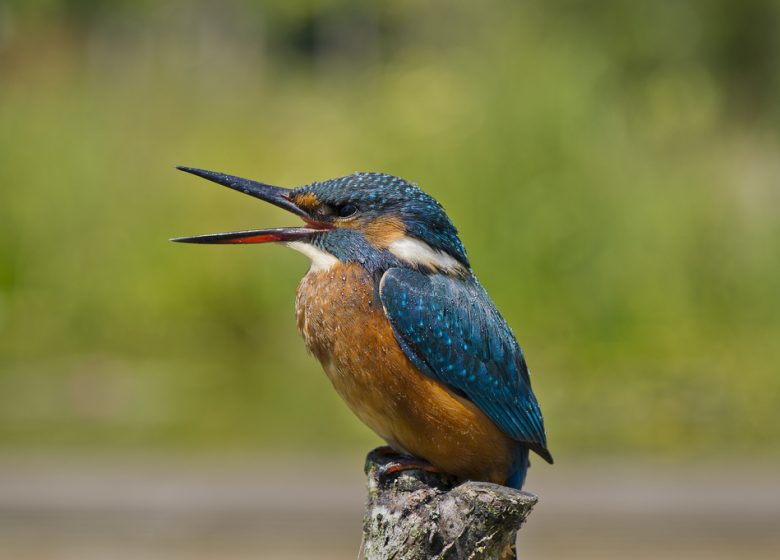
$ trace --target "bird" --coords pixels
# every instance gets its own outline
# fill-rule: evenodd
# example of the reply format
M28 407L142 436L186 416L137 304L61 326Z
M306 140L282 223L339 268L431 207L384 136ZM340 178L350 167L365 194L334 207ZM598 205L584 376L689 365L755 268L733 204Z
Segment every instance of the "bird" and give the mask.
M297 325L308 350L320 363L333 386L355 415L388 444L384 449L398 457L388 472L418 468L446 473L460 479L490 482L521 489L527 476L530 450L552 465L541 410L531 386L530 372L513 332L473 272L459 233L439 202L415 184L386 173L360 172L289 189L214 171L180 166L176 168L275 205L303 219L303 226L240 231L175 238L171 241L201 244L284 244L308 257L311 265L297 288L295 307Z

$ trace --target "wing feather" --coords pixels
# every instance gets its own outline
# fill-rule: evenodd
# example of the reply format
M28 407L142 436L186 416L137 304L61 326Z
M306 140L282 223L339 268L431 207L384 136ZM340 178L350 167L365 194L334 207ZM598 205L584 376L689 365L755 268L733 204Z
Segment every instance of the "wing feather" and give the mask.
M426 274L406 268L392 268L385 273L380 284L380 298L397 340L409 359L425 374L445 384L452 390L470 400L513 439L523 442L551 463L552 458L547 448L542 414L531 387L529 373L521 350L511 330L475 277L460 278L439 274Z

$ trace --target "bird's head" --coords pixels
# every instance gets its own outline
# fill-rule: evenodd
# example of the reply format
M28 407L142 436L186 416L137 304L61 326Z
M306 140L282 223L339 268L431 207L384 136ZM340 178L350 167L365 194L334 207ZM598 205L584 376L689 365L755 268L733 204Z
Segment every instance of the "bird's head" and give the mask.
M347 176L288 189L220 173L185 167L178 167L183 171L196 175L286 209L303 219L305 226L224 233L173 239L179 242L216 244L240 244L277 242L284 243L310 257L313 268L328 268L337 262L359 262L373 273L396 265L456 275L468 275L470 265L456 229L438 202L415 185L397 177L380 173L357 173Z

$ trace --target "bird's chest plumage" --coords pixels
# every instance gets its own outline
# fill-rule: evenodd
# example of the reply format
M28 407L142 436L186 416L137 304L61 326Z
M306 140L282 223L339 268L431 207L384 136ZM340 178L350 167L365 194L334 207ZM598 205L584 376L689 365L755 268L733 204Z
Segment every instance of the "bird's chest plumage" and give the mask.
M297 323L308 348L320 362L337 391L355 413L371 428L387 441L393 440L393 423L387 411L402 405L403 389L399 380L410 365L398 346L378 298L378 291L371 276L361 266L354 264L339 264L325 271L309 272L299 285L296 302Z
M327 270L312 271L304 277L298 289L296 303L297 324L309 349L321 363L336 390L358 417L381 437L398 449L407 451L459 476L503 483L511 463L511 441L472 403L455 395L438 382L421 373L409 360L397 342L382 305L373 279L362 266L355 264L338 264Z

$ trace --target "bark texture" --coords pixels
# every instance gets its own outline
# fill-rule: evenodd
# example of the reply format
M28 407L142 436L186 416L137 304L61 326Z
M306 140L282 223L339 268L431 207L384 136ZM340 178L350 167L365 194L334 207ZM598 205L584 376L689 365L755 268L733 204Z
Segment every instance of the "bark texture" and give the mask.
M365 469L368 479L368 501L363 528L362 557L367 560L492 559L508 560L516 558L514 548L517 532L537 501L537 497L531 494L495 484L471 481L463 483L447 475L411 470L385 475L382 471L384 466L398 459L375 449L368 454Z

